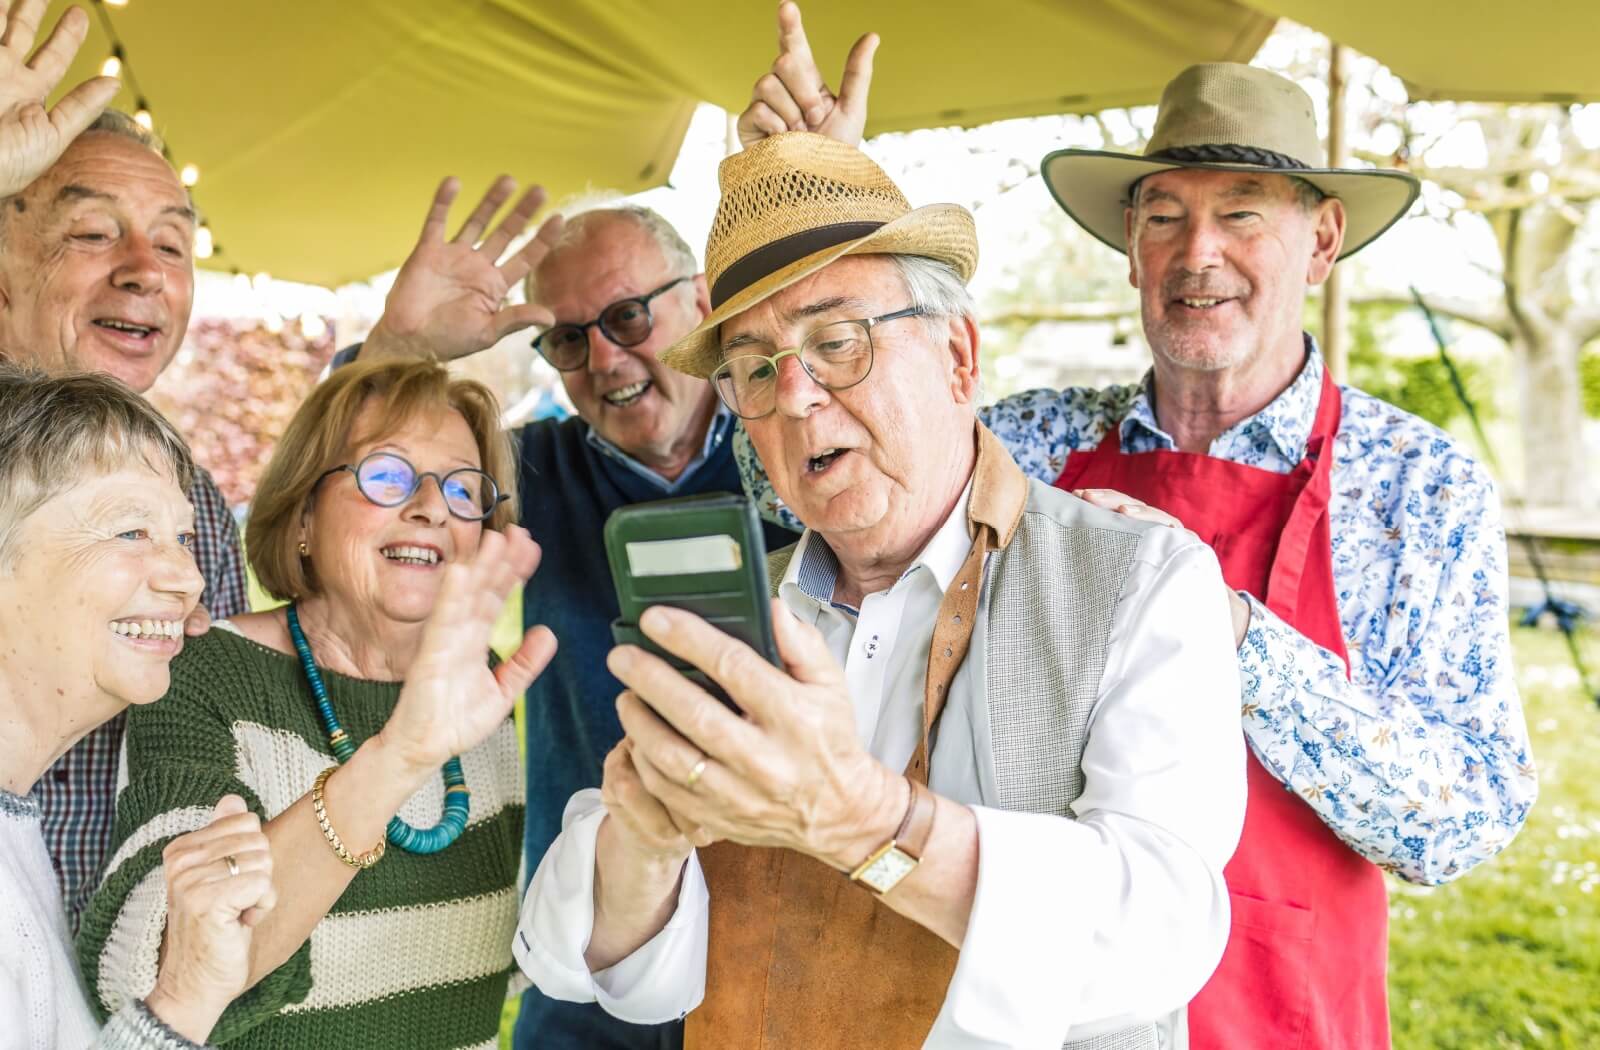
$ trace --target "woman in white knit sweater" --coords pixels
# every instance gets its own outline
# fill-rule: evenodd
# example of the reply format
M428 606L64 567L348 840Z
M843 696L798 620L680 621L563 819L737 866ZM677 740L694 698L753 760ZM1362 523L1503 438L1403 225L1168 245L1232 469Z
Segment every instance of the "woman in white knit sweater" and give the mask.
M194 514L185 496L193 467L181 438L150 406L115 379L89 374L54 378L0 364L0 1020L0 1047L120 1050L176 1050L204 1042L224 1008L245 987L253 925L274 906L270 851L259 821L236 795L218 800L206 826L172 841L163 853L169 907L160 974L152 993L115 1013L103 1030L95 1024L76 969L61 901L40 829L39 803L29 794L38 777L73 743L128 705L154 702L168 689L168 663L182 646L184 622L197 604L203 584L190 551Z

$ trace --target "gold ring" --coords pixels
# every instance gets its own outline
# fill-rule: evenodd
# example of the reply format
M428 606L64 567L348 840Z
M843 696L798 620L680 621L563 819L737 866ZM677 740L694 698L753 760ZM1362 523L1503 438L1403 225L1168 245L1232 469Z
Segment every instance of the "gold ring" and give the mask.
M237 876L240 870L236 858L232 855L226 855L223 859L228 869L230 877Z
M685 787L693 791L708 765L708 758L702 757L691 769L685 781Z

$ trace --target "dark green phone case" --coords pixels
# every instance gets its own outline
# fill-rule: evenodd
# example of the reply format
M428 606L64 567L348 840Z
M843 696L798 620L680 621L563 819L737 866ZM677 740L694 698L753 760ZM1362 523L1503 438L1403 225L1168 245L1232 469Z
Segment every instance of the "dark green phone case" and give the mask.
M765 548L757 512L748 498L733 494L712 494L629 505L612 512L604 526L604 542L618 598L620 615L611 625L616 644L636 644L664 659L732 706L725 693L696 669L654 645L637 627L639 615L650 605L665 605L692 611L720 629L747 644L776 666L781 666L772 636Z

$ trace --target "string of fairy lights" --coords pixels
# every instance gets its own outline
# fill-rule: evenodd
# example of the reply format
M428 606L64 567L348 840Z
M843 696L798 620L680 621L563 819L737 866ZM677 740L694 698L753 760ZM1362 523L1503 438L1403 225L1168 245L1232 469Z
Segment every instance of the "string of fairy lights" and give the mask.
M151 104L134 70L125 42L118 32L112 19L109 8L125 8L130 0L93 0L92 5L111 48L100 68L101 75L119 78L134 98L135 110L132 119L147 131L154 131L155 121ZM194 248L195 256L200 260L223 259L223 253L196 199L195 206L201 221L196 231ZM194 190L200 179L200 169L191 161L178 168L180 180L195 201ZM172 155L169 142L162 135L162 153L169 163L178 166ZM237 266L228 266L232 273L242 273Z

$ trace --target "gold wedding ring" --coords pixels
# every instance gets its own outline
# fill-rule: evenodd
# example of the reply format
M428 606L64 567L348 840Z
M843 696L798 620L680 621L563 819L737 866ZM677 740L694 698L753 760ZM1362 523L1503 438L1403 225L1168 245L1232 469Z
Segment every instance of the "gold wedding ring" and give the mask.
M708 758L702 757L691 769L685 781L685 787L693 791L708 765Z
M240 869L234 855L226 855L223 859L228 869L229 877L238 876Z

